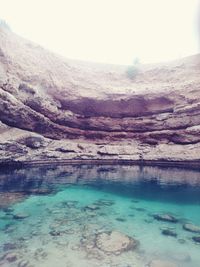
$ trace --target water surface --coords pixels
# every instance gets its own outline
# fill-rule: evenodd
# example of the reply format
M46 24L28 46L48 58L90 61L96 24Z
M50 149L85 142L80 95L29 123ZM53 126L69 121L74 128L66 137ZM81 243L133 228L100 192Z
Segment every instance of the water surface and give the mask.
M200 267L200 245L191 238L200 234L187 231L182 228L185 223L189 223L200 226L200 172L196 170L188 170L172 168L145 167L133 166L69 166L43 167L11 170L2 168L0 175L0 266L36 267L74 267L93 267L97 266L108 267L142 267L149 266L153 260L169 261L177 266L186 267ZM138 245L136 249L119 253L107 253L96 246L95 240L99 234L112 232L117 231L138 241ZM155 214L168 214L177 219L177 223L162 221L154 219ZM163 235L162 230L171 230L176 236Z

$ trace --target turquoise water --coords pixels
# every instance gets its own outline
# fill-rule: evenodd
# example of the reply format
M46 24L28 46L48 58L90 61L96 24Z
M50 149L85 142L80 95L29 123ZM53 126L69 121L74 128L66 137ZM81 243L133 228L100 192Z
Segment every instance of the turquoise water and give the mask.
M111 267L140 267L150 266L153 260L167 261L176 264L170 266L195 267L200 267L200 243L197 243L191 238L200 234L187 231L182 228L185 223L190 223L200 226L200 175L199 171L147 167L143 168L126 166L62 166L54 168L45 167L28 169L8 170L0 170L0 266L36 267L68 267L96 266ZM112 232L117 231L139 242L137 248L119 253L105 252L97 247L95 241L99 234ZM156 220L154 214L169 214L175 217L178 223ZM170 229L176 236L167 236L162 234L162 229Z

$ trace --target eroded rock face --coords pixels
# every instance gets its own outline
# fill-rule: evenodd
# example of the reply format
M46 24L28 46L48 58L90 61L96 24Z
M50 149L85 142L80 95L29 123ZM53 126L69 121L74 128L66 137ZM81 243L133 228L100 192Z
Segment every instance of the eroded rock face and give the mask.
M96 238L96 247L104 252L109 253L120 254L125 251L134 250L138 245L138 241L120 232L114 231L110 232L106 232L98 234Z
M32 44L16 35L8 29L0 27L0 154L2 161L9 160L28 161L32 158L43 159L53 159L62 160L65 156L74 159L116 159L149 160L182 161L189 159L195 161L200 160L200 96L199 92L200 74L200 59L199 55L168 64L149 67L145 66L140 66L135 79L129 79L126 74L126 67L80 62L64 59L47 51L40 47ZM16 150L9 153L8 142L14 143ZM71 148L66 147L66 141L73 144ZM22 138L27 138L25 142L21 142Z

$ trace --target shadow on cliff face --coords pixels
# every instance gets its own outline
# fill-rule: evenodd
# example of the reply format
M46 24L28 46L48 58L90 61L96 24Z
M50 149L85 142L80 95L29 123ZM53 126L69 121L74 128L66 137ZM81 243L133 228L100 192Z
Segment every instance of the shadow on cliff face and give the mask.
M165 112L173 112L173 101L166 97L154 97L150 98L143 96L137 96L127 99L120 99L115 100L113 99L101 100L90 98L83 98L79 100L73 100L69 101L65 99L58 99L61 103L62 109L72 111L73 113L82 115L88 117L99 117L101 116L114 118L133 117L148 115Z

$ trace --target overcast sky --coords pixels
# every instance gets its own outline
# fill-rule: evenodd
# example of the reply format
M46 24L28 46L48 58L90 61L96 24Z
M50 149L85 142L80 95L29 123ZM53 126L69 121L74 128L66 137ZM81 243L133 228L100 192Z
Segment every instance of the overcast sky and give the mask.
M197 16L198 4L199 0L0 0L0 17L8 22L13 31L51 50L70 58L101 62L123 64L131 64L137 56L143 63L166 61L177 58L198 53Z

